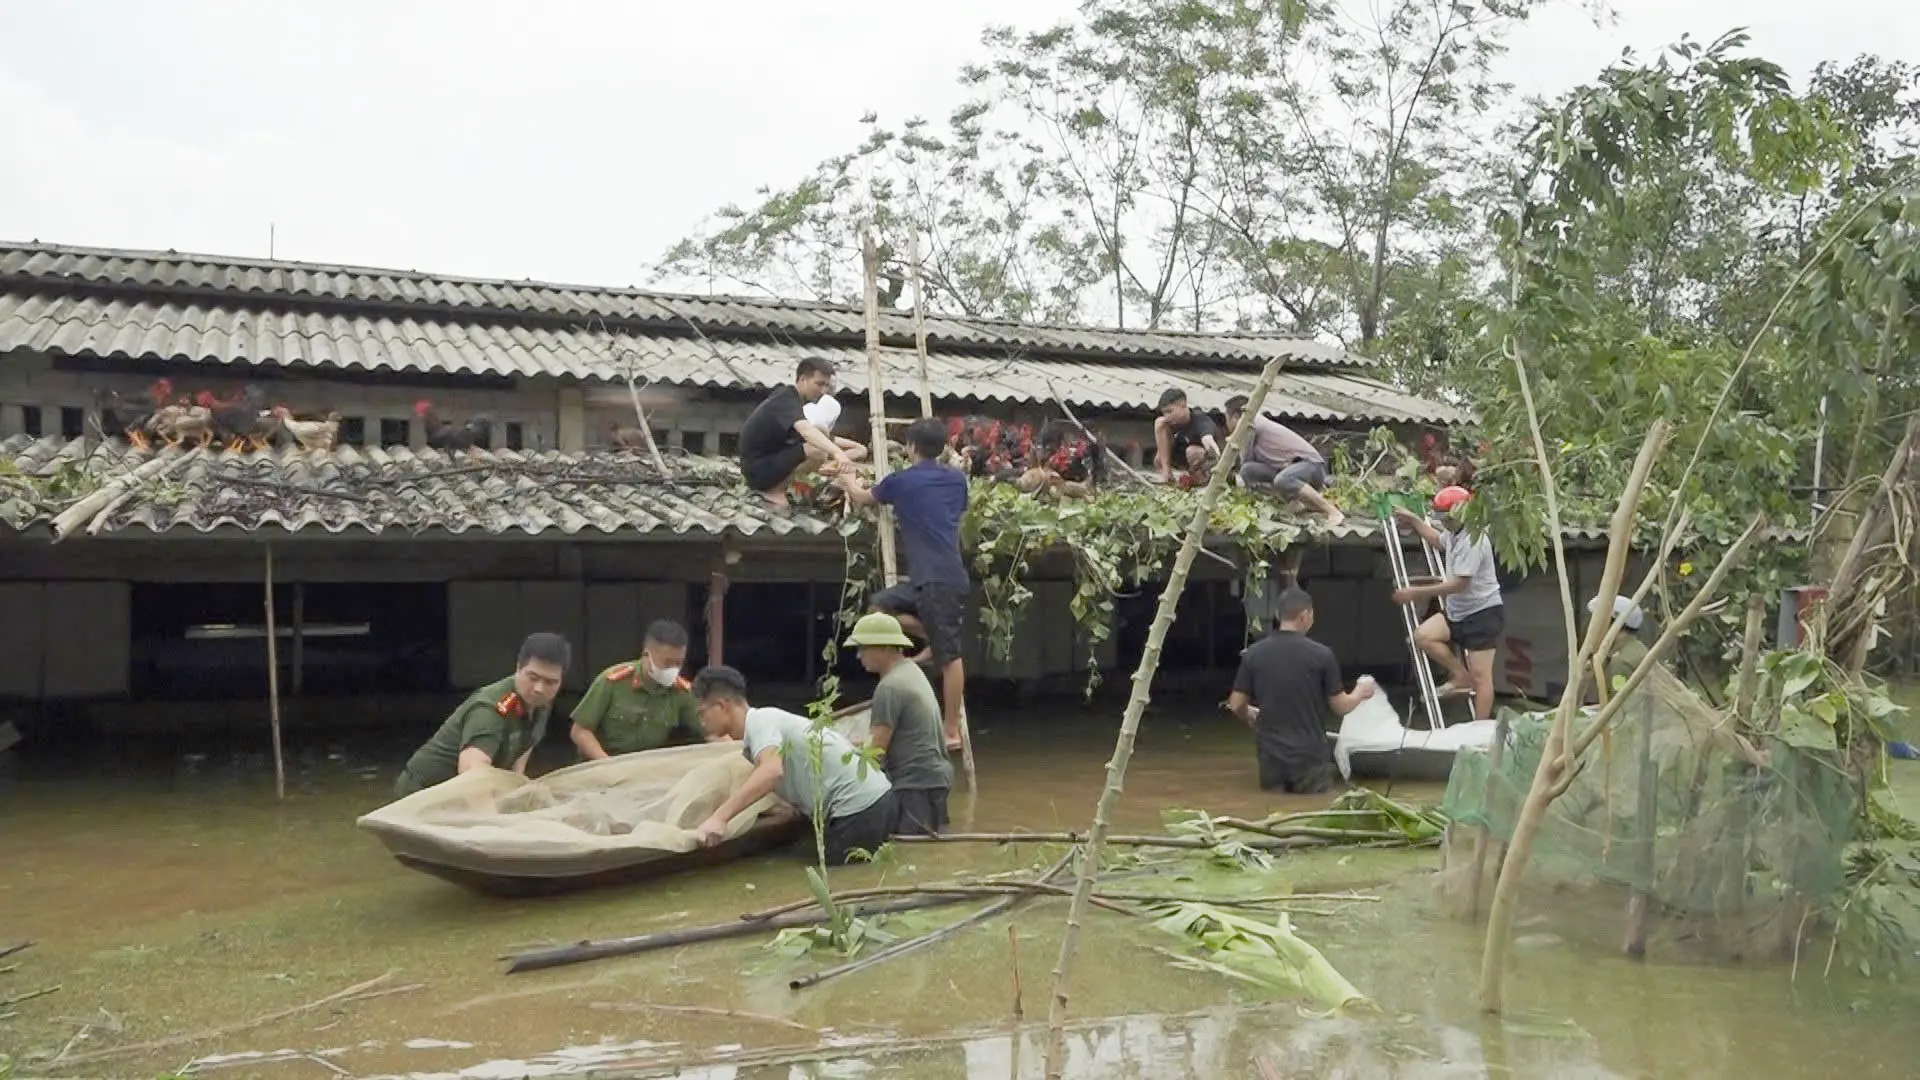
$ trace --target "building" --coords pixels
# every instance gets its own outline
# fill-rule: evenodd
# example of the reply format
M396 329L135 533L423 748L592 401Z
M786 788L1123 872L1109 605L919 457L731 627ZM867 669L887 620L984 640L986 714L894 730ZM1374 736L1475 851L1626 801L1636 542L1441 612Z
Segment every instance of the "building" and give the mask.
M220 701L255 719L266 678L263 583L270 558L281 680L291 722L318 722L376 719L375 709L445 709L447 691L499 677L525 631L559 629L584 652L573 679L633 655L646 620L679 617L706 644L713 587L724 581L724 629L711 642L760 683L809 684L839 599L845 545L830 520L771 516L719 477L661 486L608 438L642 400L667 452L692 459L730 455L744 416L807 355L828 357L841 371L842 430L867 431L863 314L831 305L687 296L227 257L0 244L0 461L91 493L64 517L0 491L0 632L0 696L21 716L124 726L221 717ZM1277 354L1289 363L1267 407L1311 435L1444 428L1463 414L1368 379L1362 359L1297 338L1031 326L937 316L927 318L930 381L938 415L975 412L1040 422L1066 403L1117 442L1149 442L1152 410L1165 387L1182 386L1196 406L1216 410ZM121 413L163 377L180 393L232 394L249 382L296 411L336 410L341 446L329 454L253 449L150 452L127 445ZM1320 633L1353 669L1390 671L1407 661L1373 526L1352 523L1310 554L1305 568L1323 607ZM1208 565L1193 588L1165 661L1168 673L1201 672L1211 694L1238 653L1242 618L1231 574ZM976 656L970 671L986 683L1078 685L1086 651L1074 645L1067 580L1041 583L1029 619L1035 644L1000 665ZM418 401L457 422L484 412L494 423L474 454L429 450ZM887 353L887 388L899 416L918 410L914 357ZM910 318L887 312L882 336L894 346L913 344ZM1130 664L1125 629L1104 647L1109 666Z

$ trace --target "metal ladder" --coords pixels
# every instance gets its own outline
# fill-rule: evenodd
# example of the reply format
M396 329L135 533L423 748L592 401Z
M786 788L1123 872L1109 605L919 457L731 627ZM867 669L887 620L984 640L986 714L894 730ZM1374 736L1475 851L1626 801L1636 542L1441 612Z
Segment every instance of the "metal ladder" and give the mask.
M1421 616L1412 601L1400 605L1406 639L1412 658L1418 687L1431 730L1443 730L1446 725L1431 667L1430 659L1418 644L1416 634ZM1387 540L1387 550L1395 590L1412 587L1398 522L1390 513L1382 518L1383 534ZM1441 556L1416 533L1431 577L1438 578L1443 570Z

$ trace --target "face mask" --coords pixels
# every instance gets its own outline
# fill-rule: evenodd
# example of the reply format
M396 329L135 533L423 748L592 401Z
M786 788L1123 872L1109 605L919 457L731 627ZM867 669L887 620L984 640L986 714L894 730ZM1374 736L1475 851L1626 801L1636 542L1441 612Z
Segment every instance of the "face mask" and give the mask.
M650 678L659 685L663 687L672 687L676 683L679 673L679 668L675 667L665 668L656 668L650 660L647 665Z

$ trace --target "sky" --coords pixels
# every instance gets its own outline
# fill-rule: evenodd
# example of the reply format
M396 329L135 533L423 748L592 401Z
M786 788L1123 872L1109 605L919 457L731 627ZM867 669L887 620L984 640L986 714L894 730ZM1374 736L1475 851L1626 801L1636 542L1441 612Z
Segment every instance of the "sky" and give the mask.
M647 284L645 266L724 203L749 201L759 185L787 183L860 139L860 115L942 117L965 98L954 73L979 54L979 32L990 23L1039 28L1072 14L1075 0L981 0L916 8L873 0L711 0L703 5L640 0L334 0L318 3L200 0L69 0L0 5L0 239L297 259L474 276L620 286ZM1822 59L1846 61L1863 52L1920 61L1920 6L1904 0L1611 0L1617 17L1601 29L1574 3L1550 9L1513 36L1498 73L1524 93L1554 94L1589 78L1628 46L1646 54L1686 34L1709 40L1739 25L1749 29L1754 50L1801 77Z

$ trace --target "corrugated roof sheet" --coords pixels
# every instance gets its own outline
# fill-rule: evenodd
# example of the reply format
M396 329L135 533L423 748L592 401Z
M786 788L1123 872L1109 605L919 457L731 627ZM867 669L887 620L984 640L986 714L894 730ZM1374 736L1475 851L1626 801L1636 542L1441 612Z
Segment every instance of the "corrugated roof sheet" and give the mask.
M111 486L156 457L187 460L130 488L131 497L109 503L101 532L222 529L385 533L594 534L819 535L833 531L833 522L803 514L777 516L739 488L737 474L720 462L687 462L685 475L664 483L639 453L607 450L570 455L553 452L482 451L471 454L426 450L341 448L329 454L309 454L296 449L238 452L196 449L139 451L118 440L96 444L90 455L83 441L15 436L0 443L0 458L26 473L49 477L63 469L84 468ZM32 520L44 523L51 515L39 513Z
M567 329L215 305L180 304L93 296L19 292L0 294L0 353L18 350L57 355L404 372L620 380L629 361L650 381L685 386L764 390L787 384L798 358L817 354L835 363L847 388L865 394L868 368L863 348ZM1071 406L1152 410L1162 390L1177 385L1196 406L1218 411L1230 396L1250 390L1259 375L1255 369L1226 364L1161 368L1108 360L1011 358L933 351L928 360L930 381L950 394L995 402L1048 402L1056 390ZM1326 421L1458 424L1468 413L1345 371L1284 371L1268 400L1267 411L1280 416ZM915 358L888 353L889 386L897 390L918 385Z
M757 331L804 335L858 337L864 333L864 315L855 307L800 301L672 294L642 290L454 277L407 271L167 252L91 248L44 244L0 243L0 282L16 289L37 284L62 289L80 286L232 299L242 305L298 300L372 309L412 309L429 318L502 314L587 321L594 319L669 326L695 322L705 331ZM1230 361L1259 364L1279 355L1302 367L1363 367L1367 361L1333 345L1282 334L1143 331L1019 323L933 314L926 319L927 334L943 344L1054 353L1083 353L1135 358ZM882 333L890 338L912 338L911 318L899 312L882 312Z

